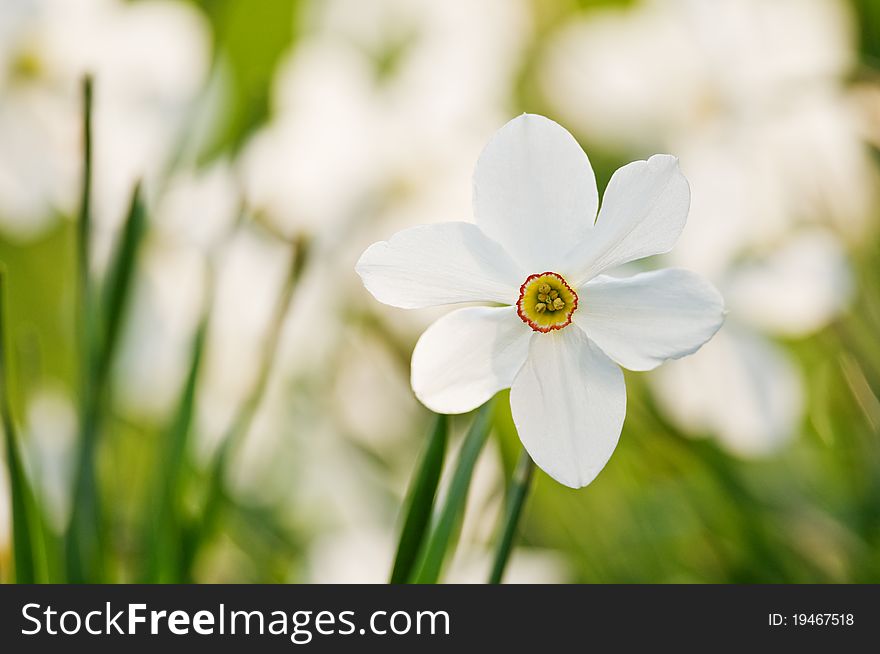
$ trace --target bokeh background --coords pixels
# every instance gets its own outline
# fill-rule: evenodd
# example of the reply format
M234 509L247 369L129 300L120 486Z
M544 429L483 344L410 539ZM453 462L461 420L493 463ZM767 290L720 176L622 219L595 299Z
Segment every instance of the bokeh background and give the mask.
M408 389L409 357L418 334L443 311L406 312L378 305L361 287L353 266L363 248L405 226L470 218L470 178L478 153L496 129L522 111L546 114L573 131L593 161L601 190L617 166L661 151L678 155L694 196L688 226L675 252L646 266L678 264L704 273L724 292L730 313L723 331L696 355L647 374L627 374L629 408L619 448L597 480L580 492L561 487L539 471L506 580L522 582L879 582L880 574L880 0L318 0L141 0L0 0L0 259L6 267L6 317L12 412L42 523L42 580L75 580L65 556L65 535L76 520L86 412L96 410L94 462L101 516L89 524L104 553L99 566L79 573L87 581L382 582L388 577L398 533L400 506L433 418ZM504 397L499 397L492 437L478 464L457 551L443 578L448 581L484 581L506 483L520 450ZM79 311L77 222L83 174L82 77L88 71L95 81L89 280L95 289L122 288L110 313L117 319L96 401L82 361L83 328L108 318ZM0 466L0 580L13 579L9 474ZM142 181L143 223L135 239L125 227L132 191ZM457 435L469 424L466 416L452 421ZM120 260L131 272L119 283Z

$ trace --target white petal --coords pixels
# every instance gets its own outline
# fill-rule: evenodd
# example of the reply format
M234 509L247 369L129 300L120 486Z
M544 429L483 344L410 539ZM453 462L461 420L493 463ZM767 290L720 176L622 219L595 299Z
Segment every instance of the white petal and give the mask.
M579 306L572 319L606 354L623 367L633 370L651 370L667 359L676 359L694 352L715 334L723 322L724 302L718 291L700 275L680 269L667 269L638 274L628 278L597 277L579 290Z
M486 402L498 391L511 386L514 378L526 360L530 337L534 332L517 317L514 307L471 307L457 310L436 321L423 334L416 345L412 356L411 382L414 392L424 405L437 413L454 414L470 411Z
M832 234L819 230L813 230L792 236L786 244L763 259L743 263L732 271L725 287L732 313L737 319L774 334L796 337L801 337L817 331L827 324L846 307L852 297L853 283L847 256L840 242Z
M680 170L677 158L667 155L654 155L649 160L633 162L617 170L608 184L595 226L585 241L575 246L567 256L569 264L566 268L571 280L579 286L603 271L612 267L649 256L667 252L671 249L684 228L690 201L688 182Z
M460 221L415 227L399 232L389 240L375 243L364 252L355 267L366 288L381 302L403 308L418 308L447 304L478 301L487 301L512 304L516 301L524 276L500 245L489 238L475 225Z
M497 132L480 155L474 175L474 210L476 221L487 234L505 246L512 256L531 273L552 270L552 264L576 242L582 240L590 230L595 218L598 202L595 178L588 158L571 134L558 124L542 116L525 114L509 122Z
M622 428L626 407L626 394L622 371L577 328L567 328L558 332L537 335L532 339L528 359L513 383L510 400L513 418L524 446L536 464L560 483L575 489L589 484L600 472L616 447Z
M732 452L747 457L767 455L783 447L794 436L803 408L803 397L800 373L783 350L757 334L730 324L695 355L663 366L650 376L655 393L665 413L685 430L697 434L713 434Z

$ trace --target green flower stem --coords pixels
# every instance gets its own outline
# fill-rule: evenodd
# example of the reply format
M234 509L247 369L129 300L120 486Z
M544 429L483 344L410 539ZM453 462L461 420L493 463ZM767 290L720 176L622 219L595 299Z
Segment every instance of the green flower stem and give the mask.
M495 584L500 584L513 547L513 543L522 511L530 489L534 468L534 464L528 453L523 448L508 490L505 510L494 561L488 583Z
M444 415L437 415L420 467L408 491L405 506L406 514L402 528L394 564L389 583L394 584L406 583L410 576L429 526L438 484L440 480L448 439L448 418Z
M454 543L464 512L470 484L476 462L491 430L493 413L493 404L490 400L479 411L462 445L443 508L440 513L417 568L418 572L413 581L420 584L432 584L438 581L446 558L450 551L454 550Z

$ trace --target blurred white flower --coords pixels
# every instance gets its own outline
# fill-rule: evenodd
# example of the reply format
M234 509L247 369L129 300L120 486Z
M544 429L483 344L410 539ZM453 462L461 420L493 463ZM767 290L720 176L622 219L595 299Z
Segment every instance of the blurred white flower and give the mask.
M690 433L715 434L730 451L743 456L759 456L774 453L796 435L805 402L800 371L787 353L763 334L795 338L805 336L825 326L847 306L853 290L845 253L835 237L820 231L809 231L795 236L781 247L760 258L746 260L730 268L716 281L723 292L730 312L725 330L692 357L671 363L656 371L651 378L653 388L663 410Z
M0 188L0 226L21 237L33 236L52 223L58 214L70 214L75 208L81 171L81 80L87 72L95 76L94 121L94 206L98 254L105 257L115 228L122 221L135 180L145 178L148 190L156 185L173 157L192 104L205 81L210 61L210 35L204 20L193 6L169 0L127 3L116 0L13 0L10 13L4 4L0 33L12 35L0 50Z
M333 45L307 43L299 46L293 56L281 66L275 86L277 97L285 86L299 87L301 99L288 106L284 100L276 99L276 119L253 136L240 157L240 165L248 205L258 212L265 214L279 230L291 236L299 232L324 233L336 228L340 220L348 216L373 182L379 179L379 169L370 165L374 134L370 129L369 106L364 100L363 73L357 69L366 64L345 56Z
M710 338L722 324L723 302L716 290L697 275L673 268L621 279L600 275L615 266L670 250L685 226L690 191L674 157L660 155L622 167L611 180L597 219L598 195L589 159L567 131L544 117L525 114L503 126L481 154L474 176L474 213L478 224L448 223L411 228L368 248L356 265L367 289L381 302L403 308L473 302L494 302L506 306L462 308L437 321L422 336L413 352L411 385L421 401L437 413L463 413L478 407L503 388L511 388L511 409L521 440L536 464L561 483L573 487L584 487L601 471L617 444L625 413L626 395L620 365L636 370L650 370L666 360L691 354Z
M114 372L114 380L120 404L131 414L142 416L165 417L173 409L189 365L193 335L202 310L207 271L202 257L191 251L164 247L147 246L140 260L139 273L134 286L131 307Z
M69 112L61 98L70 90L45 60L48 49L47 5L40 0L9 0L0 12L0 106L0 228L11 236L25 239L38 234L55 220L55 212L70 208L75 198L77 166L77 160L72 156L79 144L78 125L76 106Z
M351 0L311 3L304 19L304 34L280 69L274 84L273 122L255 135L243 154L242 172L250 205L263 212L287 235L300 231L350 237L351 221L367 216L381 194L406 188L438 175L462 149L470 149L503 117L526 34L525 4L520 1L494 0L479 3L394 0L366 3Z
M144 246L128 319L115 372L115 382L121 404L136 415L167 416L175 403L188 368L195 330L202 313L209 280L209 262L213 254L231 233L239 212L240 199L229 163L220 160L204 170L179 172L170 179L165 192L150 213L151 233Z
M842 230L858 233L875 199L876 171L867 151L844 82L855 61L851 21L843 3L832 0L646 0L632 8L599 12L563 27L550 46L542 68L545 92L556 110L593 141L640 150L665 147L678 153L694 189L692 220L721 230L731 249L745 242L773 239L795 222L833 219ZM730 215L737 214L732 227L725 226Z
M335 371L334 394L337 409L332 412L340 430L375 450L381 450L399 447L403 437L409 437L423 414L412 395L405 375L401 374L402 365L384 345L372 338L358 338L354 334L341 343L335 357L326 363Z
M25 426L28 438L25 442L25 455L30 478L44 510L50 526L60 535L66 527L70 512L74 474L73 457L78 425L76 411L70 396L57 384L44 384L28 402Z
M665 412L689 433L714 435L729 451L745 457L766 455L777 451L793 437L802 413L803 403L800 372L782 349L756 331L742 328L731 319L725 330L690 360L675 361L653 374L653 389Z
M799 232L764 257L742 261L728 271L725 280L719 283L724 287L729 310L740 321L744 321L760 330L786 337L795 338L806 336L822 328L849 305L852 293L852 281L846 253L836 237L826 231L813 229Z
M675 131L686 132L709 124L749 118L762 111L772 112L816 91L839 87L855 61L850 20L842 3L832 0L643 0L628 8L602 10L565 24L550 45L545 69L548 94L577 127L600 139L603 132L617 143L626 138L639 145Z
M222 436L243 400L256 382L266 337L290 267L292 251L289 245L275 238L256 227L247 225L240 229L218 250L215 268L217 273L204 368L199 393L199 421L201 436L214 443Z
M151 221L162 244L171 247L187 247L206 254L212 252L231 232L240 212L241 194L230 163L221 159L202 169L179 170L169 180L151 215Z

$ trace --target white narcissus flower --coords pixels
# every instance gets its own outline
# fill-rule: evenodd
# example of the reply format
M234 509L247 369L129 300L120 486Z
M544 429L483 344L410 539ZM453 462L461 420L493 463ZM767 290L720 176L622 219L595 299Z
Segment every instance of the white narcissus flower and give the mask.
M33 238L54 225L60 215L72 214L77 207L82 155L81 131L82 79L89 72L94 78L94 190L95 249L99 267L105 264L118 228L124 218L135 181L143 178L148 196L159 190L173 162L210 68L211 44L209 24L193 4L166 0L132 3L117 0L17 0L3 3L0 20L0 229L20 239Z
M858 61L851 8L837 0L643 0L626 7L597 10L567 23L549 40L541 70L542 86L551 105L588 140L610 147L674 150L679 156L693 188L692 220L706 223L733 257L735 247L764 246L800 223L828 222L852 238L861 237L876 206L877 167L866 147L849 83Z
M366 4L357 0L326 0L305 3L298 29L302 34L280 65L273 84L272 121L251 137L241 156L240 167L248 205L263 213L275 228L289 235L306 231L326 242L352 241L352 231L368 224L363 207L388 202L388 196L408 195L446 175L464 150L469 152L500 121L528 39L528 9L524 0L502 0L434 2L430 0L380 0Z
M650 370L666 360L692 354L722 326L724 302L715 288L697 274L675 268L619 279L601 274L617 266L670 250L684 227L689 207L689 187L673 156L659 155L621 167L609 182L600 211L595 178L587 155L565 129L545 117L525 114L506 124L482 151L474 176L474 209L476 224L456 222L410 228L366 249L356 267L367 289L381 302L403 308L485 301L504 306L470 307L453 311L428 328L415 347L410 381L419 400L438 413L465 413L485 403L498 391L510 387L511 412L523 444L535 463L561 483L576 488L589 484L607 463L619 439L625 414L626 396L621 366L634 370Z

